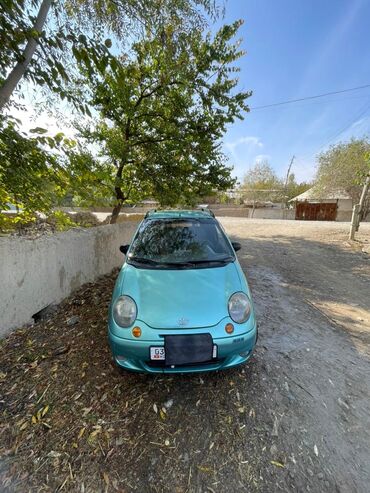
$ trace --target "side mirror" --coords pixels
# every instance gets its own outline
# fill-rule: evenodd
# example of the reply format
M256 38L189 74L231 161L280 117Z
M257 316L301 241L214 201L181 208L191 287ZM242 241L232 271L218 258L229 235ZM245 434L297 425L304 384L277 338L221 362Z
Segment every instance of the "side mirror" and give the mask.
M232 242L232 246L233 246L235 252L239 251L241 248L241 244L238 242Z
M130 246L131 245L127 244L125 245L121 245L119 248L121 252L125 255L126 255L128 250Z

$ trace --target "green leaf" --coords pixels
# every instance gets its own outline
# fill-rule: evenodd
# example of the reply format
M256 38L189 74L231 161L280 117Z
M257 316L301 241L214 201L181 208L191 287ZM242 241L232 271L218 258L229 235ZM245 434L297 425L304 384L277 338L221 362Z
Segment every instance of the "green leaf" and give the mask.
M36 127L32 129L30 129L31 134L32 133L43 134L47 133L48 130L40 127Z

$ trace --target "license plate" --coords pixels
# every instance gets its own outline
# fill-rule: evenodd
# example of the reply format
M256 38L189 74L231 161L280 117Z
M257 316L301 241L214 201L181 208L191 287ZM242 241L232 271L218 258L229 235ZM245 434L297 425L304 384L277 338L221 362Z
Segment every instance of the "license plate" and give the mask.
M165 359L165 348L162 346L158 347L150 347L150 359L153 360L157 360L164 361ZM217 357L217 345L213 345L213 349L212 356L215 360Z
M165 348L163 347L150 347L150 359L153 360L165 360Z

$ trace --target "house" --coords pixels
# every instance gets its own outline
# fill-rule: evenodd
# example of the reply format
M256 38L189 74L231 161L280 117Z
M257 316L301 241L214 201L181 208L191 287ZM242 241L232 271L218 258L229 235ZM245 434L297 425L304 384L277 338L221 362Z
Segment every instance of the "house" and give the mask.
M293 206L295 210L295 219L304 220L349 221L351 220L353 204L353 199L346 191L342 190L319 191L314 187L295 197L289 201Z

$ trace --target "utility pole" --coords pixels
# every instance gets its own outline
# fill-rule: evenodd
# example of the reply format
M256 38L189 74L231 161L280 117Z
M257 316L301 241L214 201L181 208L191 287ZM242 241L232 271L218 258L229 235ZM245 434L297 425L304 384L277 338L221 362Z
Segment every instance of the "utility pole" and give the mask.
M284 189L285 199L285 207L289 206L288 205L287 198L287 189L288 181L290 173L291 168L294 160L295 159L295 155L293 155L291 159L290 163L288 167L285 183Z
M360 222L361 215L363 211L365 202L370 186L370 174L366 176L366 180L363 187L359 204L354 205L353 210L351 225L349 238L354 241L355 236L355 232L358 231Z
M363 188L359 203L359 209L358 214L356 227L356 231L358 231L361 217L364 208L365 202L368 192L370 185L370 173L366 178Z
M295 155L293 155L291 159L290 163L288 167L286 178L285 185L285 191L287 187L287 186L290 173L291 168L294 160L295 159Z

